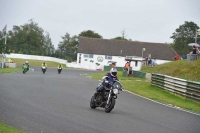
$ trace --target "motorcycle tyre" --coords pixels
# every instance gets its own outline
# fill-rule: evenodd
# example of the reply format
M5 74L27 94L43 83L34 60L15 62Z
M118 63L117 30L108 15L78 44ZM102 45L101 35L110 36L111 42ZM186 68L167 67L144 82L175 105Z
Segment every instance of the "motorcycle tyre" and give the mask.
M96 107L94 100L94 99L93 95L90 102L90 107L93 109L97 108Z
M108 113L111 111L112 111L113 107L114 109L115 103L115 99L112 97L110 102L112 103L110 105L107 109L106 105L107 107L107 103L105 106L105 112Z

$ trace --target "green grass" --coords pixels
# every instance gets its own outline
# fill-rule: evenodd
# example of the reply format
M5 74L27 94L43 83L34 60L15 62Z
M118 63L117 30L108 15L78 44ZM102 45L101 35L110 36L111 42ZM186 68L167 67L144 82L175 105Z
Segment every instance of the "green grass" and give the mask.
M7 125L1 122L0 123L0 133L23 133L23 132L17 129Z
M177 106L182 108L200 113L200 104L197 103L185 98L172 94L171 93L153 86L152 87L150 81L145 79L139 78L130 78L124 77L122 76L122 72L118 72L118 77L123 86L124 89L130 91L134 93L148 98L154 100L164 103L168 104L172 104L173 106ZM92 76L93 79L97 79L99 80L104 76L106 72L104 73L94 74L90 74L86 76Z
M0 74L6 73L10 73L15 72L22 71L22 68L0 68Z
M174 61L169 63L161 64L163 65L158 65L154 67L142 67L141 71L144 72L153 73L157 73L166 75L170 76L184 79L194 81L200 82L200 59L198 60L189 62L186 60L182 60Z
M13 61L15 61L13 62L17 64L17 66L21 66L26 62L24 61L28 61L31 68L32 65L33 66L41 66L43 62L47 63L47 67L57 67L59 63L50 61L35 60L26 59L22 59L12 58ZM62 64L64 68L66 68L66 64Z

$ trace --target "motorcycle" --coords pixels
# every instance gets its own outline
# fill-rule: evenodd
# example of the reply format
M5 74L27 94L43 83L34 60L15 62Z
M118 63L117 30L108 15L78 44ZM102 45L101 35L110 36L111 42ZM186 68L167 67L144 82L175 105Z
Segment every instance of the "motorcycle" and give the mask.
M118 81L116 80L111 83L109 83L111 85L109 85L110 87L109 88L105 87L104 88L103 90L99 92L94 94L91 99L90 103L90 107L93 109L95 109L97 107L105 108L105 112L108 113L113 109L115 105L115 101L117 98L117 94L119 94L119 90L123 91L123 89L121 83ZM100 83L98 87L102 84ZM108 83L108 81L106 82Z
M24 64L23 63L22 69L23 67L23 74L25 74L28 70L28 66Z
M42 66L42 71L44 75L45 73L47 68L45 67L47 66Z
M60 74L62 70L62 68L60 67L58 67L58 74Z

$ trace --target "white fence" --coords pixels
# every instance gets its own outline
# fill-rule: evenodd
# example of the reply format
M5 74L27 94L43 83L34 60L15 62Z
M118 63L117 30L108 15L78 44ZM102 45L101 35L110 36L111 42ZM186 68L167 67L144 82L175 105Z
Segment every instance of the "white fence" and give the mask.
M60 63L65 64L67 63L67 60L65 60L57 58L45 56L30 55L20 54L16 54L12 53L10 54L6 54L6 58L14 58L27 59L38 60L51 61Z

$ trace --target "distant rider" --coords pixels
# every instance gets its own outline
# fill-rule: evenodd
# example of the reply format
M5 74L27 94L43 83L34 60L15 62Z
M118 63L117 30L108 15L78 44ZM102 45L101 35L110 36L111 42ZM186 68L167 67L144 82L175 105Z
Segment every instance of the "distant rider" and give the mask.
M47 70L47 65L44 61L41 66L41 67L45 66Z
M28 61L24 61L26 62L22 65L26 65L28 68L27 69L29 70L29 65Z
M62 69L63 67L61 63L58 65L59 66L57 67Z

